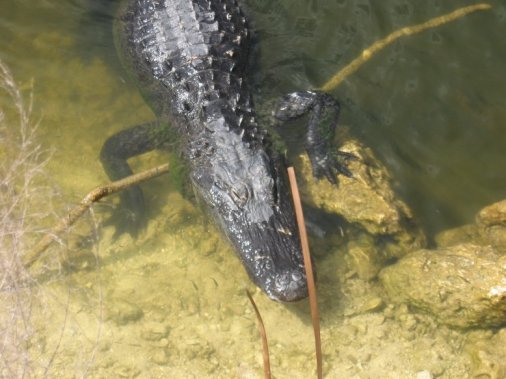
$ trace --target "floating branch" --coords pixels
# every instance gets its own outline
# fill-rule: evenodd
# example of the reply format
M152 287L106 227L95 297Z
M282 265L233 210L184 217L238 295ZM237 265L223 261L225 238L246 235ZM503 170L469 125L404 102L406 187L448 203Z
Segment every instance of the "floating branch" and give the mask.
M134 185L161 175L167 173L169 169L169 164L167 163L137 174L132 175L104 186L97 187L87 194L80 203L76 206L49 232L37 243L33 249L26 254L24 258L25 265L28 269L59 235L69 227L96 202L107 196Z
M468 14L476 11L489 9L493 6L485 3L481 3L458 9L450 13L432 19L426 22L412 26L405 27L393 32L386 37L380 40L375 42L367 48L363 50L360 56L355 59L337 73L320 88L321 91L329 92L336 88L343 80L352 74L366 62L381 50L401 37L416 34L428 29L436 27L455 20Z

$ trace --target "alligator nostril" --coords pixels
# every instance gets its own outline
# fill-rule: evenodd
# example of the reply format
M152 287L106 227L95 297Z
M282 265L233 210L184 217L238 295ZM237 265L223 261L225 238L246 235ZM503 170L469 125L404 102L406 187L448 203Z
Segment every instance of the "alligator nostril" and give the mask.
M279 275L278 276L276 279L276 284L278 287L282 287L284 288L290 283L290 279L288 274L284 273Z
M307 289L304 279L303 281L304 275L300 272L286 272L277 275L272 287L266 291L272 298L278 301L290 302L299 300L305 298L307 295Z
M296 271L294 272L293 272L291 276L293 281L299 281L303 279L303 277L302 273Z

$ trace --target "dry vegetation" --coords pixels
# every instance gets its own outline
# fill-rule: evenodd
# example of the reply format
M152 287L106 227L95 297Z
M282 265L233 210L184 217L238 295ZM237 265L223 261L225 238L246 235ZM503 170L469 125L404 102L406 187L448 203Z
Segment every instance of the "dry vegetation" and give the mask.
M0 334L0 377L7 378L44 377L49 376L62 339L67 327L69 297L71 290L58 264L47 263L36 271L28 272L23 264L23 256L40 236L47 232L47 227L58 217L53 211L55 199L61 198L44 171L50 154L38 144L36 136L38 123L32 119L32 101L31 90L27 102L7 66L0 59L0 242ZM47 326L47 320L54 320L56 324L52 329L56 332L54 340L46 340L38 332L40 328ZM59 254L66 250L64 241L60 240ZM47 287L50 282L59 282L58 287ZM55 310L61 318L53 318ZM55 302L60 305L56 308L52 306Z
M32 360L26 348L33 335L31 320L33 301L33 293L36 289L22 264L22 256L35 231L30 229L31 221L40 217L33 209L33 205L42 192L33 185L42 175L42 171L46 161L39 146L35 140L36 124L30 120L32 102L26 103L7 66L0 61L0 88L8 95L7 99L11 101L4 109L0 109L0 142L1 146L0 175L0 285L2 290L1 299L3 311L0 317L0 333L2 337L0 344L0 364L2 377L24 377L30 370Z

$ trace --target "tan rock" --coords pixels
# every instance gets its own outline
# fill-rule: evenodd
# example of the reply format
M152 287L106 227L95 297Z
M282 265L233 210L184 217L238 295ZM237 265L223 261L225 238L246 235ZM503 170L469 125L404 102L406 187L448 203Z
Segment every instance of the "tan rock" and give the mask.
M481 236L480 232L478 228L475 224L470 224L442 231L436 235L435 240L436 243L439 248L452 246L464 243L471 243L479 245L485 245L487 244Z
M483 238L487 240L487 242L494 246L503 253L506 253L506 200L501 201L493 204L482 209L476 217L476 221Z
M462 244L437 250L419 250L404 257L397 263L384 269L380 273L380 278L389 296L394 302L405 303L431 314L442 323L452 326L463 328L475 327L479 328L500 326L506 324L506 256L501 256L491 247L481 246L470 244Z
M425 236L414 220L413 214L406 204L397 198L391 186L391 177L387 170L374 156L371 150L363 146L355 140L348 140L339 150L351 153L356 156L357 160L349 161L348 167L353 174L353 179L339 174L339 185L335 186L325 179L317 181L313 180L309 158L304 154L299 157L298 167L301 171L300 178L301 184L301 191L304 201L327 212L337 214L345 218L348 222L360 227L370 234L389 242L389 246L381 247L387 252L387 256L401 256L412 250L425 246Z
M464 349L471 359L471 378L502 379L506 377L506 363L504 358L506 357L506 329L502 329L495 333L474 332L470 335Z
M106 320L110 320L114 321L118 325L125 325L129 323L137 322L142 318L144 314L141 308L137 305L131 302L121 299L112 299L107 303L106 314Z

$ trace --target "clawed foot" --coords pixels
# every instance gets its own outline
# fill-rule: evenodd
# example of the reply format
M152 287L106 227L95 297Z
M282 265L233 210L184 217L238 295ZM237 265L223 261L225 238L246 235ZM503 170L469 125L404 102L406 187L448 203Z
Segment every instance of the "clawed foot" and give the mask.
M354 177L347 166L349 161L358 159L354 154L340 151L334 151L332 147L340 109L338 102L330 95L326 93L315 91L299 91L287 95L282 98L274 114L277 119L281 121L287 121L296 119L308 113L308 129L306 137L306 149L312 165L313 176L318 179L325 177L332 183L337 184L337 175L340 174L350 177Z
M347 166L350 160L358 160L358 157L351 153L341 151L337 150L326 154L312 154L308 152L312 165L313 175L316 179L327 178L332 183L337 185L337 175L341 174L352 179L353 175L352 173Z

